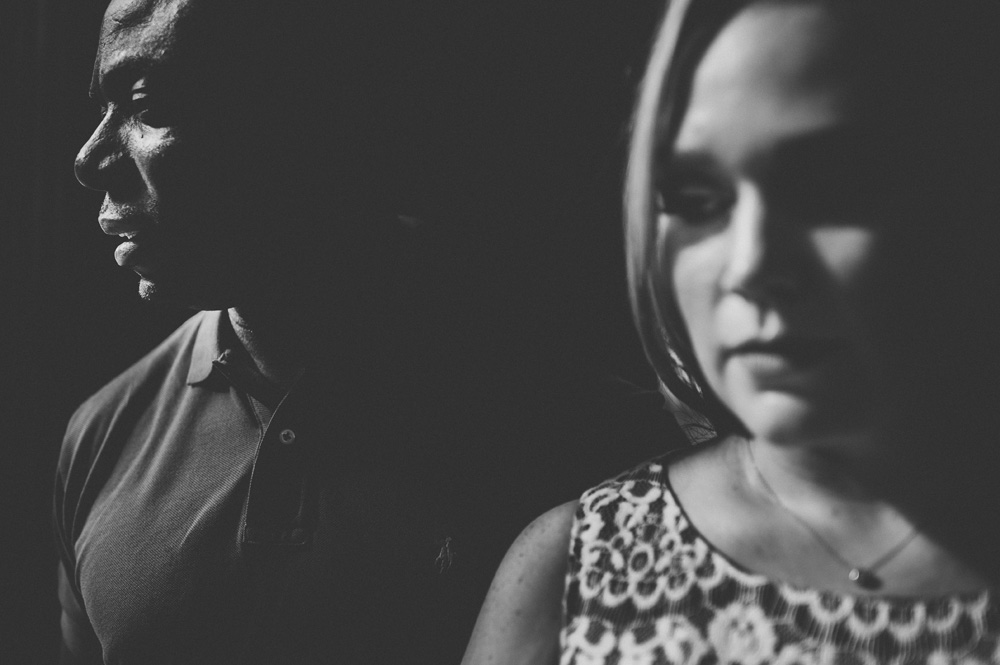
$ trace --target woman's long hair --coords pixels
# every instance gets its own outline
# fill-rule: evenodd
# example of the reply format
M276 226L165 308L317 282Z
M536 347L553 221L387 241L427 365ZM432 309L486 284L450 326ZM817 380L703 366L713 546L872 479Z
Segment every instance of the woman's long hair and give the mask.
M665 131L669 142L677 131L682 116L694 68L709 43L729 18L746 4L745 0L698 2L691 0L672 0L658 32L641 87L634 115L625 182L625 246L629 292L635 322L646 354L659 378L662 391L685 433L695 443L725 434L746 431L741 423L708 389L693 354L692 348L675 303L668 271L661 264L663 234L658 231L654 206L656 191L656 146Z

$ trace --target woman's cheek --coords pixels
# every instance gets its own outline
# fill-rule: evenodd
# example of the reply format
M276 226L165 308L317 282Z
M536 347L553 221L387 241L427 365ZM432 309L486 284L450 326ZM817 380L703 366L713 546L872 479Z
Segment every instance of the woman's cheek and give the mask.
M714 277L717 272L711 254L698 247L689 247L678 252L675 257L673 274L675 295L679 311L695 353L696 360L706 377L711 380L714 364L712 359L713 351L717 344L714 321L714 313L717 291Z

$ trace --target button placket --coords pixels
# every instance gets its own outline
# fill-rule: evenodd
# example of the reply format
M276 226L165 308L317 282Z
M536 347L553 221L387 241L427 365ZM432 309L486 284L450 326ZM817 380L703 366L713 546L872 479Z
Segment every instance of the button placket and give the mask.
M246 523L247 542L294 546L306 545L310 542L314 510L311 505L312 493L309 488L301 428L287 426L299 422L300 412L293 401L287 404L283 402L274 412L261 440L247 504Z

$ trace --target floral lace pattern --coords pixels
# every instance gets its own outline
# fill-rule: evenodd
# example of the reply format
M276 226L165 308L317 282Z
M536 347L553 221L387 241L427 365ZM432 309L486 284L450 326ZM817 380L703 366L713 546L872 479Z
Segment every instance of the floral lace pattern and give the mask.
M742 570L709 545L689 522L668 486L663 457L587 491L582 497L573 524L561 636L561 665L699 665L737 663L741 665L845 665L849 664L942 665L1000 663L1000 611L989 591L924 600L859 596L799 588Z

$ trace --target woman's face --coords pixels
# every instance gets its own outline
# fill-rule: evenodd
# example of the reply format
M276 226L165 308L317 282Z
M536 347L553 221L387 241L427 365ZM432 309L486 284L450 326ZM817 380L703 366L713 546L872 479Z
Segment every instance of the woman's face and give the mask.
M690 97L673 144L657 146L657 220L679 309L707 384L755 435L779 443L815 444L868 443L880 431L880 399L887 393L886 372L872 332L885 326L893 299L881 277L894 260L884 239L894 206L881 182L883 156L870 141L878 135L877 108L863 67L844 44L845 17L834 16L822 3L760 3L743 10L716 36L694 73Z

